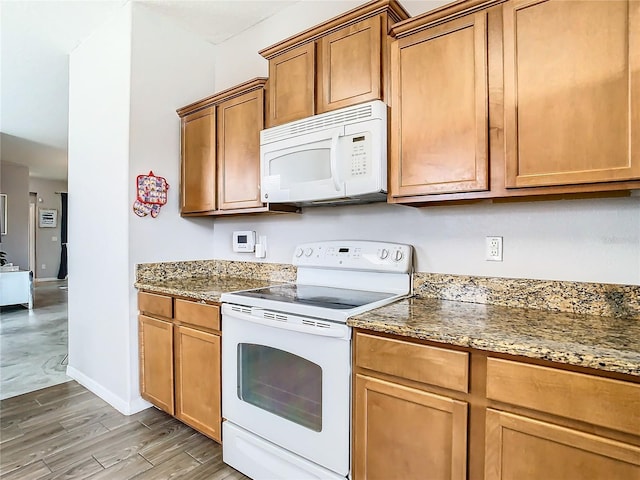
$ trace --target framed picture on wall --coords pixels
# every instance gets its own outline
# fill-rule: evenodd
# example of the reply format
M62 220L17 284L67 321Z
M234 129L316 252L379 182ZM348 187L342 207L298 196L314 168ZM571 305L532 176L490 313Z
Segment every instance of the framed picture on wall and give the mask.
M0 194L0 235L7 235L7 198L7 194Z
M57 227L57 209L49 209L39 208L39 227L44 228L53 228Z

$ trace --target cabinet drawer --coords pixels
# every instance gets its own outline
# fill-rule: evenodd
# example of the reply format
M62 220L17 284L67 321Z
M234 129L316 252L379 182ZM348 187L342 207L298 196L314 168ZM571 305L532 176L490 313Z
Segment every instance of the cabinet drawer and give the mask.
M172 297L144 292L138 292L138 307L139 311L168 318L173 318L173 306Z
M219 306L191 301L176 299L175 304L175 319L180 322L215 330L220 330L220 310Z
M489 358L487 364L487 397L491 399L609 428L638 435L640 434L640 385L622 381L604 378L573 372L493 358Z
M361 367L396 376L466 393L468 389L469 358L468 353L450 350L392 339L357 333L356 338L356 366Z

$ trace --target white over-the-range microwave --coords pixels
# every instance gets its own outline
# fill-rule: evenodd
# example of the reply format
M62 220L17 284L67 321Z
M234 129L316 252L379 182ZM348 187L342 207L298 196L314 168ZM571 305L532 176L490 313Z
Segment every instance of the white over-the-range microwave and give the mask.
M260 135L261 179L261 197L263 202L274 203L290 203L304 206L343 203L360 203L386 200L387 187L387 106L381 101L377 100L322 114L263 130Z

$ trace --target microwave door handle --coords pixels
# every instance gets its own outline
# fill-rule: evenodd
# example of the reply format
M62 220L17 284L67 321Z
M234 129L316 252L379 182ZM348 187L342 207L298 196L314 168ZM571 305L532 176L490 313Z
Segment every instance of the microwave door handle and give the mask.
M341 189L339 180L337 174L337 151L339 136L340 136L338 132L335 132L332 137L331 141L330 154L330 171L331 175L334 185L335 190L338 191Z

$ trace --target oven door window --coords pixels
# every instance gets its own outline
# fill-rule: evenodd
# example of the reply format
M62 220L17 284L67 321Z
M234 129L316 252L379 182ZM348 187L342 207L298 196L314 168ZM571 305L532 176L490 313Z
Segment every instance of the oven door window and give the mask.
M322 370L320 366L303 358L285 351L263 345L240 343L238 347L238 397L243 401L305 427L318 432L322 431Z

